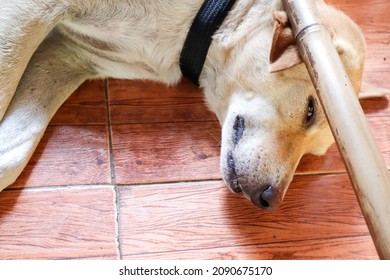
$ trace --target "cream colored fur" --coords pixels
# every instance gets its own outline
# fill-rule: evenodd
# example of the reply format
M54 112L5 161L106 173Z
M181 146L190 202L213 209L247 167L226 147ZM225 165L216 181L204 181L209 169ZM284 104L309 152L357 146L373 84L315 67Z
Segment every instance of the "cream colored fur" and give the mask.
M159 81L171 85L176 83L182 78L178 62L182 46L193 18L202 4L202 0L2 0L0 9L0 190L13 183L26 165L44 132L52 116L73 91L86 79L111 77L129 79L147 79ZM301 156L306 153L323 154L333 140L305 68L302 64L274 73L269 72L269 57L274 22L272 13L281 9L280 0L238 0L214 38L200 80L208 106L217 115L222 127L221 169L227 183L235 192L240 190L258 206L273 209L280 205ZM357 26L344 15L320 1L319 7L356 89L360 88L365 49L363 37ZM316 106L315 122L309 126L304 124L310 95L314 98ZM268 187L272 187L272 194L263 195L270 205L266 207L259 202L260 196ZM239 131L236 124L239 120L244 120Z

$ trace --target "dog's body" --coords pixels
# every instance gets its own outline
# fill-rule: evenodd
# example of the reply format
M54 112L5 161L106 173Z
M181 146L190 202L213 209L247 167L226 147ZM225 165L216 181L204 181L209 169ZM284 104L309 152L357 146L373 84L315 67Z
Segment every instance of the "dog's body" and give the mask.
M170 84L176 84L181 78L179 58L189 27L204 0L3 0L0 10L0 190L13 183L26 165L44 132L52 116L73 91L86 79L111 77L130 79L148 79ZM287 69L286 58L277 60L270 66L269 59L270 48L278 48L278 43L272 41L274 28L273 12L283 9L280 0L237 0L231 11L215 35L207 57L200 81L208 105L217 116L223 128L222 137L221 164L225 180L235 192L241 191L257 205L264 208L272 209L280 205L301 156L306 153L322 154L334 142L304 66L300 65ZM365 46L360 30L343 14L319 1L318 5L324 21L333 34L333 38L356 90L360 89ZM284 27L282 12L275 17L279 27ZM281 72L270 73L269 68L273 66ZM282 56L285 50L277 50Z

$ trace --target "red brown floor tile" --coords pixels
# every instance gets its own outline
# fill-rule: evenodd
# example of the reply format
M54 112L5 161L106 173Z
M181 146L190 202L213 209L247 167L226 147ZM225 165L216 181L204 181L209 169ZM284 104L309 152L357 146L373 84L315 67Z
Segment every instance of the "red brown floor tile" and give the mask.
M286 196L284 203L281 209L273 213L259 210L244 198L233 194L222 183L197 183L157 186L120 187L120 211L121 215L120 238L122 255L148 258L149 254L180 255L180 252L198 250L224 250L228 248L233 256L241 254L240 258L253 258L253 251L245 257L242 252L242 246L246 246L248 253L252 247L260 248L262 244L269 244L289 242L301 242L296 246L308 248L315 240L330 239L329 243L334 242L333 238L348 237L356 237L368 235L368 230L352 189L346 175L318 176L302 176L296 177ZM365 259L365 251L368 257L372 257L374 247L371 239L365 238L364 250L360 243L360 257ZM282 253L281 244L273 246L266 246L268 251L257 256L267 258ZM339 249L338 257L348 258L351 250L347 247ZM203 258L211 257L205 254Z
M117 184L130 184L162 182L216 179L221 177L219 170L219 157L220 145L217 139L220 133L219 125L215 122L187 122L183 123L136 124L126 125L112 125L113 152L115 167L115 176Z
M18 179L11 187L26 187L66 185L87 184L106 184L111 183L110 166L108 151L108 134L106 126L50 126L47 130L43 138L37 148L32 158Z
M13 190L0 193L0 259L114 259L118 258L116 243L116 221L115 194L112 187L97 187L91 186L87 189L83 188L58 188L42 190Z
M60 108L51 121L50 125L107 125L107 109L105 88L105 84L104 80L97 80L95 81L89 81L80 86Z

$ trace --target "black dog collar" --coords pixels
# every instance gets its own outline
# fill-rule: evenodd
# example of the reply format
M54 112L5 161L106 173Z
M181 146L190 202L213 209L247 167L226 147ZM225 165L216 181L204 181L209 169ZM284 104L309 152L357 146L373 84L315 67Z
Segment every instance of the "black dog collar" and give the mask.
M195 18L191 26L183 47L180 58L180 66L182 74L190 79L195 85L199 86L199 79L207 54L207 53L212 41L212 37L222 23L227 14L236 0L205 0Z

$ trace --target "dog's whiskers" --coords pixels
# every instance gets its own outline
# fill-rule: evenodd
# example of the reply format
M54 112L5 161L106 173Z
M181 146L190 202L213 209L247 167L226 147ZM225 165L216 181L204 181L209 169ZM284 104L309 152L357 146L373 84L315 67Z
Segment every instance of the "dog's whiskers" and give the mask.
M214 135L210 132L207 132L207 134L208 134L214 138L221 147L221 141Z

